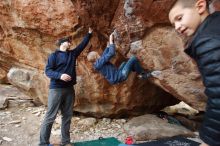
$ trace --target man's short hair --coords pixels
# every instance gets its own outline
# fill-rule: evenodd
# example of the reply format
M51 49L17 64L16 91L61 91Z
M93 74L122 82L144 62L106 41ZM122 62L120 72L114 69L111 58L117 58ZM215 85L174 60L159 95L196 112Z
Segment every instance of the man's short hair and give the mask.
M62 37L64 38L59 38L61 39L57 40L57 44L56 42L57 46L59 46L63 43L66 42L71 42L71 37Z

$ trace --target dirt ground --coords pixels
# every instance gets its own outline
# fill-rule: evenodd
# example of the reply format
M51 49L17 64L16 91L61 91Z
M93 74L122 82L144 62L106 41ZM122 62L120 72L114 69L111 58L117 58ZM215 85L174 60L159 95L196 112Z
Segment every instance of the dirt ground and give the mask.
M0 84L0 146L37 146L39 141L39 136L40 126L44 117L46 110L46 106L41 106L37 107L31 102L31 98L25 95L16 88L10 85L4 85ZM126 137L125 133L122 127L126 120L122 119L113 120L105 118L103 119L98 119L79 116L78 117L74 116L72 119L71 128L70 133L71 131L71 139L75 141L80 141L97 139L100 137L116 137L121 140L124 140ZM58 113L57 117L54 123L51 136L51 143L60 143L60 133L61 115Z
M44 117L45 112L46 108L43 106L39 107L30 107L26 108L24 107L19 109L17 108L11 108L3 110L0 110L0 146L37 146L39 141L39 137L40 125ZM122 129L123 123L127 122L123 119L112 120L106 118L97 120L93 118L91 122L85 128L85 120L84 122L85 117L73 117L71 125L71 139L75 141L80 141L97 139L100 137L117 137L118 139L123 141L127 136ZM55 123L54 123L52 132L51 137L51 143L60 143L60 123L61 118L60 113L56 119ZM94 129L93 123L92 125L94 119L96 123L96 127ZM84 123L83 125L79 123Z
M40 107L25 107L19 108L15 107L3 110L0 110L0 146L37 146L39 141L39 137L40 125L44 117L46 109L43 105ZM107 118L99 119L84 117L73 117L71 125L71 139L76 142L77 141L81 141L98 139L100 137L115 137L119 140L123 142L128 135L127 135L123 129L123 125L126 123L126 119L109 119ZM60 130L61 116L59 113L53 126L51 137L51 143L60 143ZM201 140L197 138L191 139L196 141L201 142Z
M21 109L18 110L17 108L10 108L12 109L2 110L0 112L0 139L1 143L0 145L5 146L37 146L38 141L39 129L40 125L40 121L39 117L31 113L31 110Z
M40 106L38 107L34 106L29 97L27 97L15 88L11 86L0 85L0 142L0 146L37 146L39 141L40 126L44 117L46 110L46 106ZM123 127L127 120L128 119L107 119L109 118L98 119L80 116L75 115L72 119L70 133L71 131L71 138L72 142L84 141L97 139L100 137L114 137L123 143L128 135L125 132ZM53 143L60 143L60 133L61 115L58 113L57 117L53 125L50 142ZM196 141L201 142L200 138L191 138Z

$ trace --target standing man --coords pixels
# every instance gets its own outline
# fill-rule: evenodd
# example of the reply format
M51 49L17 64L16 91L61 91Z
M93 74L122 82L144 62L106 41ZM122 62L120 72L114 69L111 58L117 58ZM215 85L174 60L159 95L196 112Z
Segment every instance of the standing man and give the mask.
M84 38L82 42L74 49L70 49L71 41L70 37L62 38L58 40L59 49L57 50L49 56L47 64L45 70L46 74L50 79L50 86L48 100L48 109L43 122L41 126L40 135L40 141L39 146L47 146L51 144L49 142L52 126L57 114L60 108L62 116L61 135L61 146L72 146L70 142L70 131L69 133L70 128L71 120L73 112L73 105L75 96L74 87L72 86L76 84L76 59L85 48L90 40L92 32L92 28L89 28L89 32Z

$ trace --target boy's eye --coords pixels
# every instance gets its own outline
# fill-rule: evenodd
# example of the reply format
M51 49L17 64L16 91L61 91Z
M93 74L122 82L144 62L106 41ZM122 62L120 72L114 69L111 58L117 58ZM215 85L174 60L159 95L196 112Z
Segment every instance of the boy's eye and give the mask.
M177 20L181 20L182 18L182 16L178 16L177 19Z

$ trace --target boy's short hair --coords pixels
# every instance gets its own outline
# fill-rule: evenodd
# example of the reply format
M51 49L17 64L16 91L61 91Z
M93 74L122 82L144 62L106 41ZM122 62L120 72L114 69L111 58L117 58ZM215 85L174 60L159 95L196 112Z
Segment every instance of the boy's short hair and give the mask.
M188 8L193 7L193 5L198 1L196 0L175 0L175 1L171 7L171 8L175 7L173 6L177 4L177 3L182 5L184 8ZM210 8L208 7L212 0L206 0L207 4L207 9Z
M173 5L173 6L177 4L177 3L182 5L182 6L186 8L191 7L195 4L197 0L176 0L176 1Z
M97 55L99 54L95 51L92 51L88 53L87 58L88 61L94 61L96 56Z
M57 40L57 44L56 42L57 46L59 46L63 43L66 42L71 42L71 37L62 37L64 38L59 38L61 39Z

